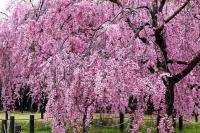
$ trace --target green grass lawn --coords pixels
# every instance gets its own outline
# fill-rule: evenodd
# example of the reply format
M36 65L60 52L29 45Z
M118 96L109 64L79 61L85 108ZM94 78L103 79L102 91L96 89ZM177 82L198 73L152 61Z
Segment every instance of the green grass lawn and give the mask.
M22 126L22 133L29 133L29 119L28 121L30 114L36 115L35 116L35 133L51 133L51 129L48 123L47 125L41 118L40 120L40 114L38 113L32 113L28 112L22 113L17 112L9 114L9 116L15 116L15 126L18 125ZM100 124L99 121L99 114L95 114L94 116L94 120L91 127L89 131L89 133L121 133L119 129L119 126L115 126L119 123L116 122L119 121L115 118L113 118L104 122L104 124ZM200 123L196 123L190 124L184 123L184 130L181 132L176 129L176 133L200 133ZM145 119L147 119L143 128L142 127L142 132L145 133L146 131L146 127L153 127L154 124L155 126L155 121L151 120L151 117L149 116L145 116ZM0 119L4 119L5 117L5 113L0 113ZM126 123L125 125L125 131L122 133L128 133L126 129L127 129L128 125ZM0 132L1 130L1 121L0 123ZM8 128L9 126L9 121L8 123ZM152 130L155 132L155 131L153 128Z

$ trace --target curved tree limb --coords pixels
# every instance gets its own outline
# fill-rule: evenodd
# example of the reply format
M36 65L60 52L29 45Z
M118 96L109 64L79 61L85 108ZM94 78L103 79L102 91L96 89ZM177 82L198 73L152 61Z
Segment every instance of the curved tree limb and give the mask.
M174 82L176 83L183 79L185 77L196 67L199 62L200 64L200 51L190 62L185 69L184 69L179 73L173 76Z
M166 2L166 0L162 0L160 3L159 9L157 9L161 12L162 11L164 6Z
M166 19L165 18L165 23L168 23L170 21L178 14L187 6L190 1L191 0L188 0L180 7L171 15Z

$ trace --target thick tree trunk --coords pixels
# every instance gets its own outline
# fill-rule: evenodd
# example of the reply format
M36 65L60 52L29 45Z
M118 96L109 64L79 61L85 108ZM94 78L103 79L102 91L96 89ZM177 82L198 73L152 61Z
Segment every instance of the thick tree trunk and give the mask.
M124 130L124 113L121 112L120 115L120 122L119 120L120 127L120 131L123 132Z
M176 129L176 123L175 119L176 113L174 109L174 104L173 106L174 102L174 89L175 83L174 83L172 78L168 78L168 82L167 80L168 83L166 97L167 110L168 118L171 114L172 118L172 124L174 129Z
M168 118L171 114L173 118L173 125L174 127L176 123L175 122L174 118L175 114L173 106L174 102L174 90L175 82L173 81L174 79L170 77L163 77L163 81L166 87L165 101L167 106L166 111L166 112L168 116ZM170 74L171 73L168 67L167 63L168 59L167 50L166 51L167 46L163 35L162 30L159 30L159 29L155 31L156 43L160 48L162 54L161 58L158 59L157 66L159 69ZM159 125L160 117L158 114L157 121L157 126ZM157 132L159 132L159 129L157 129Z
M5 119L8 120L8 111L5 111Z
M168 79L168 80L166 84L167 84L166 89L167 87L166 97L167 111L168 116L172 115L176 115L174 113L173 103L174 105L174 88L175 84L173 83L173 79L169 78Z
M130 130L129 133L131 133L134 127L133 128L134 120L134 115L132 114L130 114L129 121L129 126L130 124L129 129Z
M41 115L41 119L45 119L44 118L45 106L43 104L40 108Z
M172 120L174 129L176 129L176 122L175 117L176 119L175 114L175 112L173 112L172 116Z
M130 110L129 114L130 114L129 118L129 122L130 128L129 126L130 133L133 129L133 124L136 122L134 122L136 118L135 119L134 113L137 108L137 100L134 96L130 96L129 99L129 105L128 106Z
M45 112L41 111L41 119L44 119L44 113Z
M160 49L159 48L161 55L158 59L157 57L157 67L158 69L168 73L171 74L170 70L167 63L169 59L168 58L167 46L165 40L164 33L163 31L164 25L159 28L156 27L158 27L157 17L157 13L162 10L163 7L165 3L165 1L163 1L160 6L159 8L156 2L153 6L153 7L151 15L152 21L152 26L158 29L155 30L155 42ZM187 67L183 69L180 73L177 74L172 77L167 77L167 79L164 79L163 77L163 81L166 87L166 94L165 96L167 108L166 113L168 114L168 118L171 114L172 115L174 124L173 124L175 127L175 122L174 117L175 115L173 111L174 110L173 106L174 102L174 87L176 83L177 83L190 73L193 69L200 61L200 53L199 53L189 62ZM188 0L169 17L164 21L167 23L170 21L189 4L189 0ZM158 119L157 124L158 126L160 119ZM181 117L180 117L181 119L183 118ZM182 123L181 123L182 125L184 124ZM159 118L159 116L157 117Z
M195 114L195 122L198 122L198 114Z
M86 120L87 116L85 114L83 117L83 133L88 133L88 129L86 125Z
M101 111L100 113L100 122L104 121L103 120L103 117Z
M179 131L182 131L183 129L183 116L180 116L179 119Z
M21 101L20 110L22 114L24 111L24 103L25 102Z

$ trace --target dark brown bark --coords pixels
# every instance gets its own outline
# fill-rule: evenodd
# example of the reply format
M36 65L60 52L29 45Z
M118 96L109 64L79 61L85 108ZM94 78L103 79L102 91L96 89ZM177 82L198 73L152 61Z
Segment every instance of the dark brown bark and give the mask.
M182 131L183 129L183 116L180 116L179 119L179 131Z
M87 117L84 113L83 118L83 133L88 133L88 129L86 125L86 119Z
M160 5L158 7L158 2L159 1L155 0L154 3L150 9L148 8L150 12L151 16L152 23L152 27L154 27L155 42L158 47L159 47L161 58L158 58L157 61L157 68L162 71L172 74L169 69L168 66L169 63L173 63L174 61L168 59L167 43L166 45L163 29L165 24L158 26L157 20L157 16L158 12L162 12L162 10L166 2L166 0L162 0L160 1ZM179 64L183 65L187 65L188 66L179 73L178 74L171 77L165 77L164 76L163 81L166 87L166 93L165 97L167 108L166 112L168 115L173 115L174 127L175 125L175 114L173 106L174 102L174 90L175 84L182 80L183 78L189 74L200 61L200 53L198 53L198 55L193 58L190 62L177 61L176 63ZM169 16L165 19L165 23L167 23L171 21L173 19L189 4L190 0L185 0L185 2L176 10ZM136 29L130 21L131 20L127 19L127 23L128 23L130 27L136 35L144 44L148 44L148 39L144 37L140 37L139 32L143 30L143 29L146 25L140 29L139 29L137 33L135 30ZM160 119L160 115L158 115L157 124L158 126ZM149 70L153 73L154 73L154 69L153 71L150 67Z
M5 119L8 120L8 111L5 111Z
M175 117L176 119L175 112L173 112L172 116L172 120L174 129L176 129L176 122Z
M165 23L168 23L170 21L176 16L189 4L190 0L186 0L186 2L180 7L170 16L165 20Z
M120 126L120 131L123 132L124 130L124 113L121 112L120 115L120 124L119 122Z
M162 0L160 3L159 10L161 12L166 2L166 0Z
M200 64L200 51L190 62L185 69L184 69L179 73L178 74L173 76L175 84L176 83L177 83L189 74L198 64L199 62Z
M44 113L45 112L41 111L41 119L44 119Z
M193 115L195 116L195 122L198 122L198 114Z
M173 113L174 107L173 109L174 99L174 88L175 84L182 80L185 76L186 76L197 66L200 61L200 53L198 53L188 64L187 62L187 67L181 71L181 72L176 75L172 77L167 77L167 79L163 79L163 81L166 87L166 96L167 112L168 115L172 115L175 116L174 111ZM156 30L155 31L155 36L156 40L155 41L158 46L159 46L161 53L162 57L163 57L162 59L158 59L157 66L160 69L166 72L171 73L169 69L168 70L168 65L167 61L169 61L167 54L167 49L166 51L167 46L165 42L165 39L162 33L162 29L158 29ZM182 6L178 12L180 12L189 2L189 0L187 0L187 2ZM178 63L186 65L186 63L184 62L176 62ZM155 19L157 18L155 17L151 17ZM154 22L154 23L156 27L156 22ZM175 125L175 119L174 121L174 127ZM183 128L183 125L182 126Z
M174 87L175 85L172 78L168 78L168 82L167 80L168 84L167 86L166 84L167 89L166 96L167 112L168 116L173 114L173 109L174 111L173 107L174 101Z

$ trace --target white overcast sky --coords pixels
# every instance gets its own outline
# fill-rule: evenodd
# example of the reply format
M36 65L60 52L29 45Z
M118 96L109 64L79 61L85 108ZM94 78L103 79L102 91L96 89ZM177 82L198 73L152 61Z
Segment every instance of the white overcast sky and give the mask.
M5 10L7 6L10 1L11 0L0 0L0 12L5 12Z

